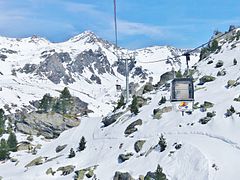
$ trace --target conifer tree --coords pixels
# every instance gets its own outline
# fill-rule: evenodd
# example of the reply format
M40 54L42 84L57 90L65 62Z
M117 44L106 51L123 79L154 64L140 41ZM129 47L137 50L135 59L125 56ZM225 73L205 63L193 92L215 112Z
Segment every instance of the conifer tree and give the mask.
M9 154L8 147L7 143L5 139L1 139L0 144L0 160L4 160L8 158L9 158Z
M5 123L4 110L2 109L0 109L0 136L4 133L5 127Z
M156 180L167 180L166 176L162 171L162 169L159 164L157 167L156 173L155 171L155 176Z
M125 105L124 98L124 97L125 96L121 95L120 99L117 104L117 106L114 110L114 111L121 108L121 107Z
M49 95L51 94L45 94L41 100L40 103L39 108L44 112L48 112L52 107L52 102L53 98Z
M15 133L11 132L10 133L10 134L7 140L7 142L9 150L14 152L17 151L17 139Z
M75 157L75 150L74 152L73 148L70 149L70 155L69 153L68 158L72 158Z
M233 65L237 65L237 61L236 58L234 58L233 63Z
M83 135L79 143L79 147L78 147L77 151L83 151L86 147L86 141L84 136Z
M132 114L133 112L136 116L139 112L137 105L137 98L134 94L132 102L130 106L130 110Z

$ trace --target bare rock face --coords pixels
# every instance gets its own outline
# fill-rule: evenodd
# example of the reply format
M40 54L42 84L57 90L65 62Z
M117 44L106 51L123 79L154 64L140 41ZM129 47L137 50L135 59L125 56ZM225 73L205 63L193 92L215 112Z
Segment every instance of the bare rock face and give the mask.
M18 131L28 134L37 135L42 135L46 138L55 138L59 136L61 132L62 132L67 129L80 125L80 121L77 119L69 117L64 117L63 115L56 113L43 113L41 114L34 112L25 115L24 119L21 120L16 122L16 127Z
M115 173L115 174L113 178L113 180L134 180L128 172L123 173L118 171L116 172Z

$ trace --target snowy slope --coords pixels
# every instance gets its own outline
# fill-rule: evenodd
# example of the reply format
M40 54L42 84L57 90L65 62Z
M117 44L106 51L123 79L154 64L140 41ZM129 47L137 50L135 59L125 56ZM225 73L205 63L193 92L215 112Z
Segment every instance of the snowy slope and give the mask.
M73 179L74 173L64 176L58 171L54 176L45 174L46 170L51 167L54 171L61 166L74 165L77 170L97 165L95 172L97 178L103 180L112 179L116 171L129 172L133 178L137 179L141 175L145 175L149 171L155 171L158 164L160 164L168 179L175 180L223 180L227 179L236 180L240 178L238 168L240 165L240 133L239 129L240 125L239 116L236 112L231 117L226 117L225 114L232 104L237 113L240 108L240 103L232 100L240 95L240 85L233 87L226 88L228 80L238 80L240 76L239 72L240 66L240 59L238 55L240 48L239 41L235 40L223 44L220 51L212 54L206 58L195 64L197 72L194 74L195 82L195 102L202 104L205 100L215 104L205 112L195 109L191 115L186 114L182 117L181 113L174 110L163 114L161 120L153 119L153 109L172 106L169 101L159 107L158 103L162 96L166 96L169 100L169 91L164 91L160 88L144 95L144 98L148 99L147 104L142 107L138 115L131 114L129 110L124 109L125 113L113 124L104 128L102 122L102 117L97 113L90 115L95 117L87 117L81 118L81 122L79 126L63 132L57 139L51 140L46 140L40 137L34 137L34 144L42 143L42 147L35 156L26 152L28 151L21 151L11 154L11 156L18 159L19 163L14 163L9 161L5 162L0 165L0 175L7 179ZM147 64L142 62L165 58L171 55L167 50L167 47L153 47L143 50L137 50L136 59L140 65L151 70L155 78L169 70L171 66L162 62L155 64ZM96 112L99 108L105 115L111 111L108 105L103 106L104 102L109 101L101 97L101 92L95 97L81 96L81 92L71 91L84 98L88 102L98 103L99 107L91 106ZM67 158L70 148L77 149L80 140L83 135L87 142L85 151L80 152L76 152L76 156L72 159ZM47 157L48 160L58 155L63 155L55 159L37 166L27 168L23 167L32 160L40 156ZM34 96L39 97L44 91L44 88L52 88L53 93L56 86L46 80L43 87L38 88L37 83L29 82L28 88L31 85L36 88ZM142 119L143 123L141 126L136 126L138 130L129 136L125 136L124 132L128 125L138 119ZM161 153L158 148L154 148L158 141L161 134L163 134L167 142L167 149ZM206 112L216 111L216 115L206 124L199 123L200 119L206 116ZM199 85L199 79L204 75L211 75L217 78L214 81ZM119 154L124 154L132 152L133 156L128 160L122 163L117 162ZM134 149L134 143L138 140L146 140L141 151L136 153ZM67 143L67 147L62 151L56 154L55 149L58 145L63 145ZM226 76L217 76L217 72L224 68L226 72ZM110 88L109 95L109 100L114 100L114 90ZM18 141L26 140L26 135L18 133ZM224 62L223 66L219 68L214 67L220 59ZM175 149L175 143L182 145L180 149ZM234 57L238 61L237 65L233 65ZM73 89L77 89L79 86L72 84ZM11 95L8 101L15 101ZM13 91L20 94L19 89ZM175 68L184 68L184 66L179 66ZM11 87L19 87L16 84ZM210 59L214 62L209 64ZM102 104L100 100L105 100ZM196 62L197 57L193 58ZM235 44L234 49L232 44ZM17 82L12 81L13 84ZM95 93L88 93L92 95ZM43 90L37 91L42 88Z

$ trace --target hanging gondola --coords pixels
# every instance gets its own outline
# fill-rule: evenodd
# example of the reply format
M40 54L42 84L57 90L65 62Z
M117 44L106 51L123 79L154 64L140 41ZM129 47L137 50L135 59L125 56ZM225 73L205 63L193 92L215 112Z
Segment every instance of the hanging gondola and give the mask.
M190 59L190 55L191 54L187 53L184 55L186 56L187 70L187 77L183 78L175 78L172 80L171 87L171 93L170 100L173 105L174 105L175 109L180 111L183 112L191 112L193 111L194 95L194 88L193 79L189 77L188 76L189 73L188 72L189 71L188 62Z

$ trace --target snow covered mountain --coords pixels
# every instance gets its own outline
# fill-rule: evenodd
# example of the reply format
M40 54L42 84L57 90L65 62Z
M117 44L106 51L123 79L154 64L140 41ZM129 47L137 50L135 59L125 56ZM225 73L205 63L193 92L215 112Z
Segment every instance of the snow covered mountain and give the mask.
M40 99L47 92L54 96L58 96L61 89L65 86L69 87L70 92L89 104L89 108L95 112L86 117L80 117L80 125L65 131L58 138L49 140L41 136L34 136L31 140L28 135L17 132L18 142L26 143L35 149L34 153L29 149L11 153L11 160L1 162L0 175L5 179L97 179L105 180L112 179L141 179L153 177L158 165L160 165L167 179L191 180L222 179L239 179L238 167L240 163L239 117L240 101L240 88L239 59L240 45L238 30L230 36L219 39L217 49L202 49L201 56L206 56L199 61L199 54L192 54L190 64L194 79L195 93L194 113L182 116L180 112L175 110L169 100L170 92L165 84L141 95L138 100L140 112L135 115L129 110L130 102L112 113L113 108L120 95L115 89L116 80L124 85L124 77L119 69L115 52L114 46L98 38L94 34L87 32L73 38L66 42L54 44L40 38L14 39L0 38L1 59L1 83L2 91L0 91L1 107L7 104L13 104L9 113L19 108L28 106L30 101ZM186 51L168 47L156 47L135 50L136 62L130 76L131 82L138 83L140 88L150 80L142 78L143 73L148 77L153 77L153 85L159 81L161 75L172 70L185 69L185 57L172 61L161 61L157 63L146 63L177 54L181 54ZM83 136L86 141L86 147L79 151L79 144ZM101 84L90 78L94 74L101 79ZM63 73L61 77L51 74L61 69ZM164 95L168 102L160 104L160 100ZM69 156L71 149L75 152L75 156ZM127 49L121 49L122 54L126 53ZM142 72L137 74L139 66ZM7 138L8 134L4 134L2 138Z

